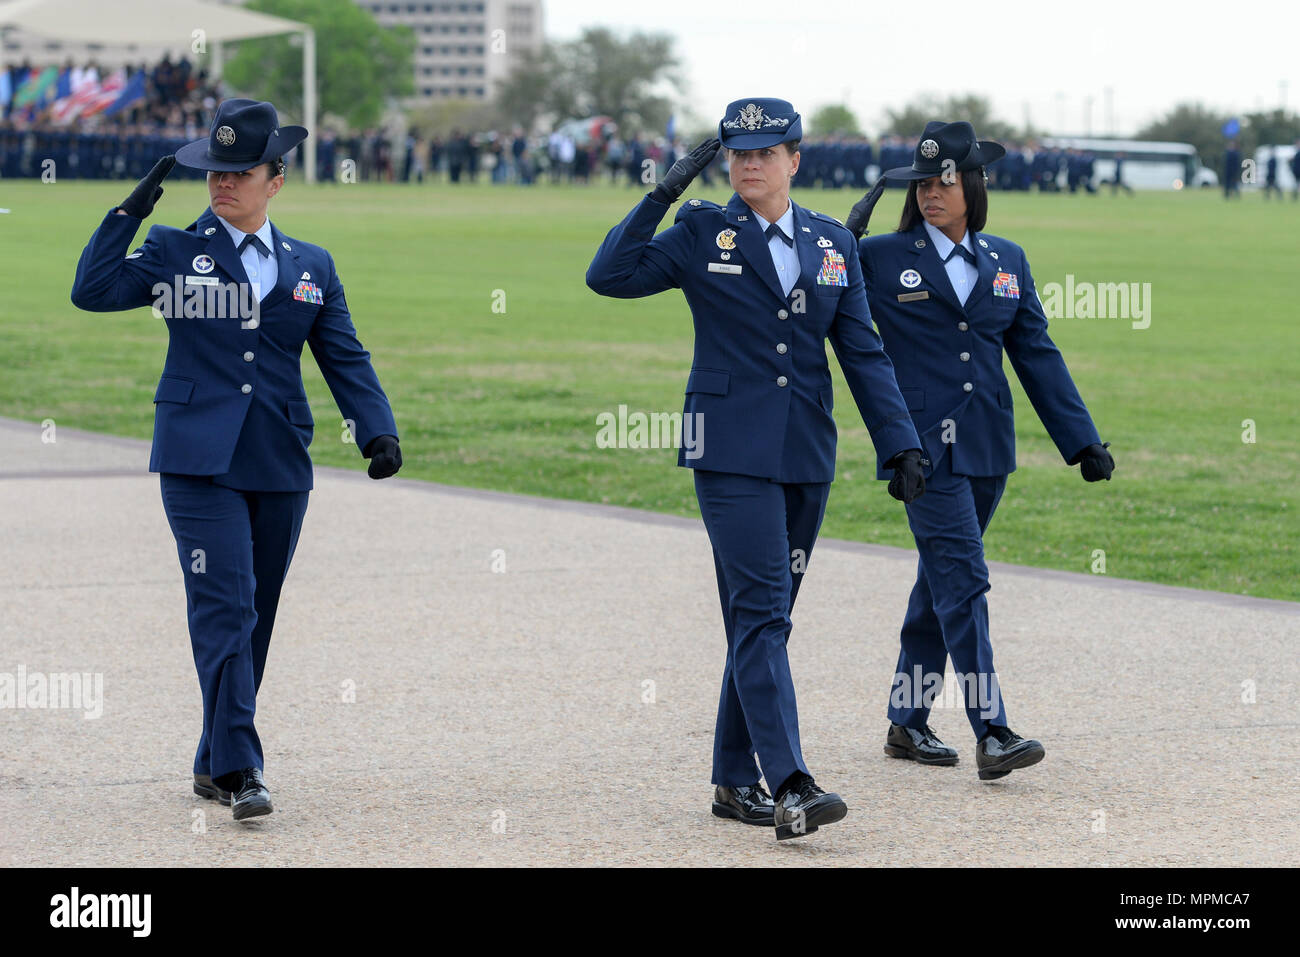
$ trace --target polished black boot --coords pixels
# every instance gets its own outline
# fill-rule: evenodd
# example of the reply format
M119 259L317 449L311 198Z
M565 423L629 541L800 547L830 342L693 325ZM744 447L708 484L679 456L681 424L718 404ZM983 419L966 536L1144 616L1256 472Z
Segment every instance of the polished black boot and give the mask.
M848 808L838 794L825 792L817 786L811 777L806 776L791 788L780 795L775 802L774 813L777 840L785 840L803 836L817 830L819 826L834 823L844 818Z
M195 794L208 799L214 799L224 806L230 806L232 798L231 793L216 786L209 775L195 773L193 788Z
M989 734L980 740L977 746L977 758L978 776L980 780L992 780L1006 776L1013 770L1036 764L1046 755L1042 743L1032 739L1024 739L1004 726L989 725Z
M927 725L919 729L909 728L891 722L883 752L892 757L913 760L923 764L949 766L958 763L958 753L955 748L944 745L931 728Z
M738 820L747 824L771 827L774 823L773 811L775 802L758 783L753 785L733 787L717 786L711 812L716 816Z
M234 820L239 821L272 813L272 807L269 792L263 780L261 770L257 768L247 768L240 772L241 782L233 791L232 811Z

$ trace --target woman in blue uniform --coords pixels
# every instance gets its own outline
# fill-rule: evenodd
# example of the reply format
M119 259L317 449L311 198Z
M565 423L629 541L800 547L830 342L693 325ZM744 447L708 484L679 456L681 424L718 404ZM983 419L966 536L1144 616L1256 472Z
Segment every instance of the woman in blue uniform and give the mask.
M790 181L798 168L801 119L788 101L757 98L732 102L719 126L719 139L708 141L674 165L659 184L608 234L586 273L589 287L602 295L633 299L680 287L691 310L695 332L694 362L686 385L683 433L693 424L704 441L679 455L679 464L692 468L700 509L713 549L728 647L713 747L714 815L776 828L777 839L795 837L845 817L844 800L818 788L802 757L794 691L786 650L792 605L821 523L834 468L833 390L824 345L829 337L882 463L896 473L889 491L905 501L923 492L919 441L870 318L852 235L836 220L790 202ZM693 198L681 207L672 226L655 235L659 221L721 147L726 147L733 195L725 207ZM776 802L759 783L760 768Z
M885 177L909 182L898 232L861 239L858 247L871 309L928 459L926 496L906 506L921 561L901 632L901 650L891 692L885 753L927 764L955 765L957 750L943 745L926 722L950 655L975 735L978 778L990 781L1042 760L1044 748L1010 731L993 664L986 598L989 584L982 539L1015 465L1012 396L1002 368L1004 351L1035 409L1067 464L1079 464L1085 481L1109 480L1114 466L1058 350L1047 334L1047 323L1023 249L1011 241L983 232L988 208L985 167L1005 154L1000 144L978 140L970 123L929 122L916 148L912 166L887 170ZM850 213L848 226L860 236L871 204L869 196Z
M162 158L121 205L109 211L81 254L72 291L73 304L90 311L118 311L154 304L166 320L170 345L155 397L155 424L150 469L160 474L161 495L184 575L191 643L203 697L203 729L193 764L195 794L230 805L234 820L249 820L272 812L254 714L281 589L296 547L313 479L309 450L314 424L299 366L304 343L312 352L374 479L390 477L402 464L392 409L352 323L341 283L327 250L282 233L268 218L268 205L285 183L283 155L308 136L304 127L282 127L272 103L230 98L219 105L208 136ZM139 249L127 254L131 241L163 193L161 182L176 164L206 172L210 206L185 230L155 224Z

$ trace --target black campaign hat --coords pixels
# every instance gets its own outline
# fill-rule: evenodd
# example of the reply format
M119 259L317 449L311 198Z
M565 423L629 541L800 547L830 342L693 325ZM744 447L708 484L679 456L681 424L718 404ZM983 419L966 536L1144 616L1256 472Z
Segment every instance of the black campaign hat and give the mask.
M977 140L973 127L968 121L947 122L932 121L927 124L915 151L912 167L900 167L888 170L883 175L889 178L899 180L920 180L941 175L945 169L953 169L957 172L973 169L992 164L1005 155L1005 149L997 142Z
M225 100L219 105L207 138L189 143L176 151L176 162L187 167L218 172L241 172L281 157L307 137L309 131L299 126L280 127L275 107L271 103L239 98Z

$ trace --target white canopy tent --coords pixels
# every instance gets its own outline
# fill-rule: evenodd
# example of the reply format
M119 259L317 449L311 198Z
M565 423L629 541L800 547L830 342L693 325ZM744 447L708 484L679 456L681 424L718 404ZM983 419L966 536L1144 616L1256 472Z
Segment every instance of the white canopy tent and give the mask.
M310 25L233 6L191 0L12 0L0 4L0 28L9 27L54 40L111 45L135 45L191 50L200 39L210 53L212 79L221 76L223 44L228 41L290 33L302 34L303 44L303 124L311 133L303 144L306 181L315 182L317 92L314 30ZM0 65L4 52L0 44Z

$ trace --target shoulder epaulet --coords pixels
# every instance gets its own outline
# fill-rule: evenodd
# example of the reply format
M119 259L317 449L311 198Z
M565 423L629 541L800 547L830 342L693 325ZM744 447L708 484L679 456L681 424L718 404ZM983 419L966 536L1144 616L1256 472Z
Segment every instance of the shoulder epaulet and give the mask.
M682 203L676 212L674 222L680 221L685 216L705 210L722 211L723 207L715 203L697 198L692 198Z
M809 210L809 215L835 224L836 225L846 228L842 222L834 217L817 211Z
M718 204L697 198L691 198L683 203L681 207L681 212L693 212L699 210L706 209L719 210L723 208Z

